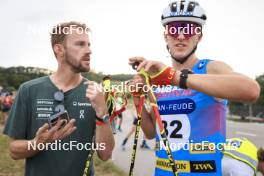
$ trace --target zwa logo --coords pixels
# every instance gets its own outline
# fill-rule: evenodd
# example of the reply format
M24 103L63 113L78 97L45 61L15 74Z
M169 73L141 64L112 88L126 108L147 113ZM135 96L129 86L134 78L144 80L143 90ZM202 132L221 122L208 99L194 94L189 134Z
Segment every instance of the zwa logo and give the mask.
M201 173L204 172L202 173L216 172L216 170L215 161L211 160L207 161L192 161L190 162L191 168L191 172Z

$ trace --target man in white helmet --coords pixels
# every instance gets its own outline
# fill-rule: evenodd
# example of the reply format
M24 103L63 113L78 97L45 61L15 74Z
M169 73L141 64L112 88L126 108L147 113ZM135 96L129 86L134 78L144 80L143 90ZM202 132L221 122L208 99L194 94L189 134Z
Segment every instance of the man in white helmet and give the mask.
M144 107L142 117L142 128L146 136L150 139L156 138L158 148L156 152L157 159L156 163L155 176L164 176L177 175L181 176L196 175L222 175L221 170L221 161L223 155L218 147L226 141L226 122L227 100L233 100L243 102L253 102L257 100L260 92L260 88L257 82L244 75L234 72L230 66L220 61L197 58L195 52L198 44L202 38L202 27L206 21L206 15L203 9L197 2L180 0L169 4L162 14L161 21L165 29L164 36L171 59L172 63L170 67L160 62L146 59L142 57L134 57L129 59L130 64L139 63L137 70L143 69L149 74L151 85L171 87L169 90L160 88L155 89L155 94L158 104L161 117L170 146L172 152L172 156L177 166L177 172L173 172L165 149L161 142L160 132L156 126L154 114L152 111L148 112ZM132 84L145 83L144 77L139 74L134 77Z

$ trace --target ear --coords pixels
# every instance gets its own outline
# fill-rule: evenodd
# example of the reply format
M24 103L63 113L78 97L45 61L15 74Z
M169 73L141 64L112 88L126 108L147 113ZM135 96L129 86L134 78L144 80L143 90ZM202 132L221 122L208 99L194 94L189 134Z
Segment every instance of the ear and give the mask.
M55 44L53 47L54 53L55 53L57 57L63 57L64 55L64 50L65 52L64 47L62 44Z
M164 35L164 39L167 44L168 41L168 35L166 31L166 29L163 34Z
M203 34L201 33L198 38L198 42L200 42L202 40Z

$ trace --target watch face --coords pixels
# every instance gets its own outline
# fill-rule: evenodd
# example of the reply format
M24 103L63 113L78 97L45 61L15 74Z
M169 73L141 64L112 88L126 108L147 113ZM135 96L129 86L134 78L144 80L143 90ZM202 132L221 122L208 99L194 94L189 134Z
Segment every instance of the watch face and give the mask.
M183 72L182 72L180 76L182 78L187 78L187 74Z
M185 69L181 70L181 72L180 77L184 78L188 78L188 74L189 74L193 73L191 71L187 69Z
M110 117L108 116L110 115L105 115L103 118L103 122L106 123L108 122Z

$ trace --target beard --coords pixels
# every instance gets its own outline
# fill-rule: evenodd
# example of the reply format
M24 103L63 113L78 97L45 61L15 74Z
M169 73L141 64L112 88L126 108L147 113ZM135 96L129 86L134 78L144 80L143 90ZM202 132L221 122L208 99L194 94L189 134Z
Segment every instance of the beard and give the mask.
M73 57L67 52L65 54L65 60L67 64L68 65L70 66L72 71L75 73L89 72L90 68L89 64L88 66L82 62L84 60L82 59L78 60Z

